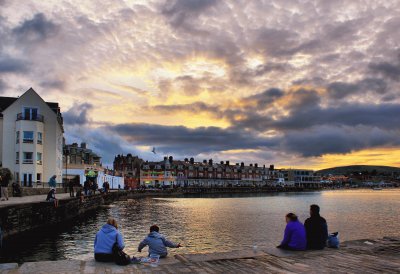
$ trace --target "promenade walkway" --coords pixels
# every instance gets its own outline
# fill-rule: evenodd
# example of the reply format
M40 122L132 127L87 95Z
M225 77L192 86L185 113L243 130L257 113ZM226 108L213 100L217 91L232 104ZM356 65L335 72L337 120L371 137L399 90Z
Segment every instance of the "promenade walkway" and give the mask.
M163 260L156 268L144 264L124 266L119 266L109 263L98 263L93 260L87 261L68 260L25 263L18 268L2 271L0 266L0 272L9 274L30 273L364 273L400 273L400 237L374 240L361 240L344 243L340 249L326 249L322 251L292 252L284 252L275 249L265 250L257 252L247 251L224 253L179 255ZM3 269L8 266L3 265Z
M9 200L1 201L0 202L0 207L5 206L23 204L39 202L43 202L47 199L47 194L42 194L44 195L35 195L19 197L9 197ZM68 199L70 198L69 193L56 193L56 198L60 200L64 199Z

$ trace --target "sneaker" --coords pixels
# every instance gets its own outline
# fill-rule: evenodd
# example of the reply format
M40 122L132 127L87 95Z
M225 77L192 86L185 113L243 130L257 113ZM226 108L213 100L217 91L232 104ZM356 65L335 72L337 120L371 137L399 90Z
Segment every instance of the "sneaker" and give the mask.
M133 257L131 259L131 263L134 264L140 264L141 262L141 260L137 258Z

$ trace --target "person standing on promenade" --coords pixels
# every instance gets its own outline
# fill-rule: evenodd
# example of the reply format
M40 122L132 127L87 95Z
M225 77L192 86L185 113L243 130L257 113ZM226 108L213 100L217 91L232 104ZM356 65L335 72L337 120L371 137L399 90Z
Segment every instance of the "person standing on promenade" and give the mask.
M180 243L176 244L166 239L163 235L159 233L159 227L156 225L152 225L150 228L150 232L146 238L139 244L138 248L138 252L142 252L141 251L145 246L149 246L149 255L154 254L159 255L161 259L162 258L166 257L168 254L167 247L173 248L177 248L181 247Z
M74 180L69 180L68 185L69 189L70 197L74 197Z
M1 200L9 200L8 192L8 188L9 182L11 179L11 174L10 170L9 170L5 168L5 170L4 168L1 177L0 175L1 179Z
M304 224L305 225L307 240L307 249L313 249L318 250L322 249L326 246L326 242L328 238L328 228L326 220L320 216L320 207L314 204L310 206L310 218L307 219Z
M284 233L284 238L281 243L277 248L296 251L305 250L307 246L306 237L306 232L304 227L302 223L300 222L299 221L297 216L293 213L288 213L286 216L286 222L287 224Z
M50 188L56 188L56 183L57 185L56 181L56 177L58 176L54 175L50 178L50 179L48 183Z

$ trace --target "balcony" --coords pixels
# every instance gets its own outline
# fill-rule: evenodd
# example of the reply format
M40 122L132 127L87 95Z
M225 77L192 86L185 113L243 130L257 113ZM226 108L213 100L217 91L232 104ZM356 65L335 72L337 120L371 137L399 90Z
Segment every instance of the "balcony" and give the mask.
M43 124L44 120L44 116L39 114L31 115L24 115L23 113L19 113L18 112L16 121L24 120L35 121L42 122Z
M33 164L33 160L31 159L23 159L23 164Z

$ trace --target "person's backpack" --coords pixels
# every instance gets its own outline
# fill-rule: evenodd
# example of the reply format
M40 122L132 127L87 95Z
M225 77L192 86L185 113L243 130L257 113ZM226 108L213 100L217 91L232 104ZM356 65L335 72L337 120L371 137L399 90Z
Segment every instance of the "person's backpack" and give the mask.
M130 256L126 254L123 250L122 251L118 245L117 237L118 239L118 235L117 233L115 242L113 245L112 249L112 253L114 257L114 260L117 265L126 265L130 264L131 258L130 260Z
M327 243L327 247L332 248L339 248L339 245L338 232L333 232L335 233L331 233L328 237Z

